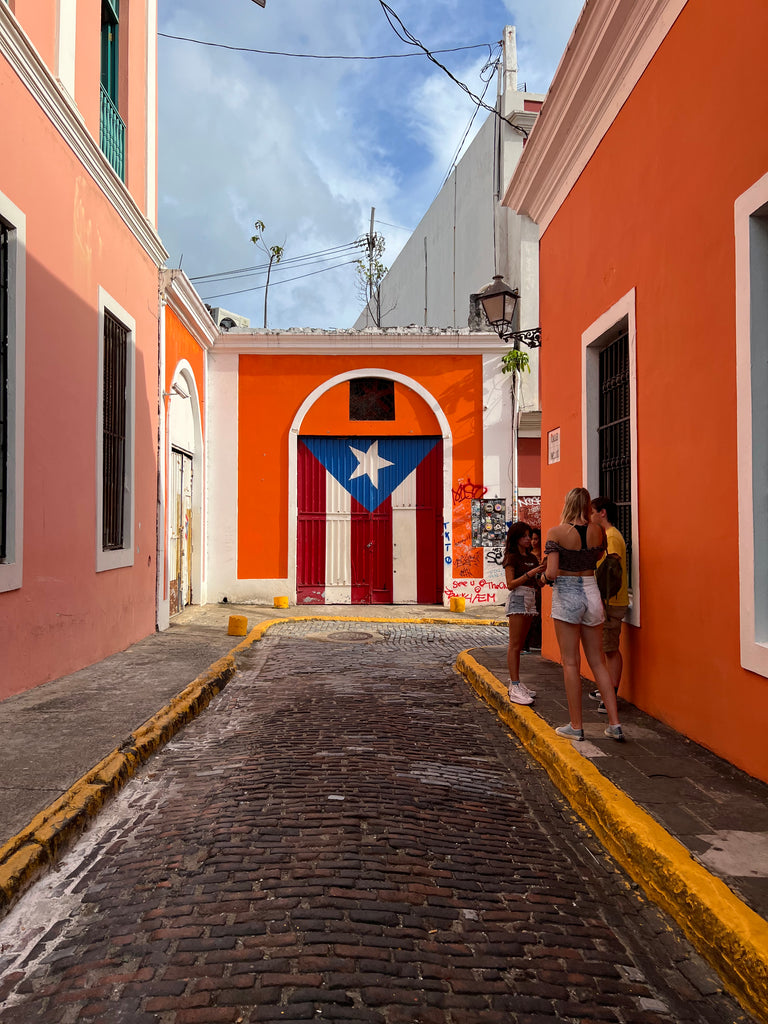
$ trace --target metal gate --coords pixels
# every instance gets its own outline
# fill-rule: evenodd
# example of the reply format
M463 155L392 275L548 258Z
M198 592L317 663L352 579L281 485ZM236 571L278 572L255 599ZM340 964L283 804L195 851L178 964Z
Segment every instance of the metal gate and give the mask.
M192 544L192 495L193 461L189 454L177 449L172 449L170 472L170 558L171 576L169 584L170 615L176 614L192 602L191 572Z
M300 437L298 447L297 598L298 604L379 604L442 603L442 439L433 437L412 438Z

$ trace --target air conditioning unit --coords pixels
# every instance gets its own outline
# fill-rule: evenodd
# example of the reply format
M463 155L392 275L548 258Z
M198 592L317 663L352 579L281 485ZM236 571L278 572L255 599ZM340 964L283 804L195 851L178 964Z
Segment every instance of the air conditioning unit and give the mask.
M249 318L233 313L221 307L207 307L217 327L224 331L232 329L233 327L242 328L250 328L250 322Z

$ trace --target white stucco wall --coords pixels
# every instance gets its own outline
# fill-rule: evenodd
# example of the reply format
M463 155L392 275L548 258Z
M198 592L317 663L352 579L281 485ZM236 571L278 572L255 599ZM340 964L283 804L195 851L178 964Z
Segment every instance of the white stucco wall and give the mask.
M534 223L501 205L500 199L522 154L524 135L491 113L484 122L470 146L394 262L381 284L382 327L415 326L467 328L470 309L470 297L491 281L495 273L501 273L507 282L521 291L517 325L520 330L538 326L538 229ZM543 102L544 96L515 90L513 76L500 103L505 115L529 132L537 115L525 109L526 101ZM538 352L530 349L531 373L522 375L521 411L530 412L539 409ZM363 311L353 327L359 329L374 325L368 309Z

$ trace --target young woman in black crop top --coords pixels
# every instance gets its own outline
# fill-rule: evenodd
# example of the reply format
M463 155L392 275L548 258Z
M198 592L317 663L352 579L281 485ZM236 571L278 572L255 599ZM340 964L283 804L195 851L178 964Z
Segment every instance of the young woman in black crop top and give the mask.
M594 572L606 546L605 534L600 525L591 522L592 508L590 495L585 488L573 488L566 496L560 524L548 531L545 548L546 566L541 582L553 584L552 613L563 666L564 680L570 716L570 724L557 728L556 733L571 739L583 740L581 665L580 643L586 656L607 711L609 724L604 734L619 741L624 739L618 716L615 693L602 655L602 627L604 611Z
M532 553L532 534L530 524L519 522L512 525L508 531L503 562L507 586L510 592L507 602L506 611L509 626L508 665L510 678L508 693L510 701L520 704L531 704L536 693L519 681L519 670L520 656L533 620L537 613L536 597L539 576L543 570L543 564Z

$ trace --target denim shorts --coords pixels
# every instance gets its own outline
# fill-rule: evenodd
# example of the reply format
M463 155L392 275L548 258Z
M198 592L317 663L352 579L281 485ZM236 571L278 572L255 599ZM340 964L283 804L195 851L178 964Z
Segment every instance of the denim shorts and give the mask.
M510 592L506 605L505 614L509 616L514 614L518 614L534 616L537 614L536 601L536 592L533 587L524 586L520 586Z
M582 624L586 626L598 626L604 621L604 611L601 596L594 576L557 576L553 590L552 617L571 624Z

